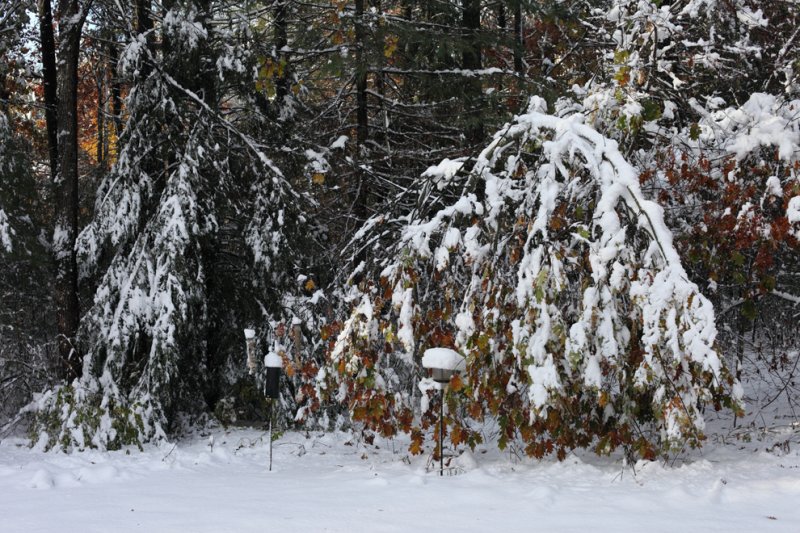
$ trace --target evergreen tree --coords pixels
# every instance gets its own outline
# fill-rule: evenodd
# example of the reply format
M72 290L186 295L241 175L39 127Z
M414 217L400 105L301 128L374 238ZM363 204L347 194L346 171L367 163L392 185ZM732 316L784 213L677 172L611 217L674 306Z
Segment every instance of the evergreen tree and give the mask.
M193 1L171 3L159 28L151 24L147 2L138 2L137 22L119 61L121 71L131 82L125 105L128 119L121 137L119 157L98 190L94 216L77 243L85 278L101 273L92 306L82 319L81 334L86 349L82 379L48 393L40 400L38 429L50 445L111 447L161 438L178 424L180 414L199 414L212 409L230 383L241 376L241 329L257 320L278 323L284 314L284 294L297 288L290 272L298 267L293 246L302 242L302 218L297 210L304 201L265 152L248 120L247 101L235 91L253 75L253 60L247 48L232 46L230 39L248 37L247 19L213 20L213 15L222 6ZM152 45L155 31L159 31L163 49L159 55ZM222 101L242 103L240 110ZM245 254L249 262L234 255ZM224 262L227 253L235 258Z

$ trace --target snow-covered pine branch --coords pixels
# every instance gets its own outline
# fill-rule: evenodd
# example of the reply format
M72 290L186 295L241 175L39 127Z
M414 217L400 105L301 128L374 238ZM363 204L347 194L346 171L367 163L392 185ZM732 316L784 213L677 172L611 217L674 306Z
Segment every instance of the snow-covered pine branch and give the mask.
M239 338L230 339L231 330L241 331L238 325L262 324L257 333L268 346L281 342L275 332L277 322L297 320L291 330L291 368L299 377L306 363L305 355L317 346L304 340L301 325L317 323L308 311L321 296L305 295L293 269L302 268L303 236L305 197L296 191L265 151L270 147L255 135L264 133L253 125L253 112L221 113L220 99L238 99L245 107L249 102L237 93L213 96L236 85L229 79L249 85L253 69L241 67L241 61L254 61L250 50L242 46L231 59L232 47L221 45L230 32L191 5L176 5L166 14L163 27L173 54L159 54L142 35L132 35L121 59L121 74L130 78L131 88L126 99L127 120L116 162L99 187L93 216L76 243L84 279L91 280L97 271L101 272L91 306L83 316L80 335L85 353L82 378L46 392L31 405L42 446L110 448L164 438L181 415L203 413L209 408L204 392L212 388L225 394L243 375L245 366L237 364ZM309 403L297 377L297 392L284 402L292 418L300 402ZM187 63L181 58L188 53L201 59Z

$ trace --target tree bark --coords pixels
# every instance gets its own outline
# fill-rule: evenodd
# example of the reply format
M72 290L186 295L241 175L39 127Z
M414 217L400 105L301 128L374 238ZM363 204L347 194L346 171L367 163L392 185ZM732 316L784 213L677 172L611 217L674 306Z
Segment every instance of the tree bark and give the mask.
M356 65L356 127L358 159L359 161L365 150L365 145L368 139L369 131L367 101L367 68L365 56L366 36L363 19L364 15L365 0L355 0L355 31L356 49L355 53ZM368 178L360 164L357 170L358 180L358 190L355 201L354 211L357 218L361 221L365 220L368 216L367 200L368 196Z
M57 86L56 55L51 0L38 0L38 8L40 32L43 72L43 85L45 117L51 178L55 180L58 167L57 109L58 105Z
M106 148L107 144L106 139L106 128L105 119L107 98L106 97L106 87L105 83L107 78L106 72L107 68L102 62L98 67L96 74L96 89L97 93L96 110L97 139L96 154L96 158L98 167L102 173L106 168Z
M462 27L464 39L464 47L462 53L462 69L467 70L480 70L482 65L481 56L481 48L478 33L480 29L480 0L462 0ZM485 136L481 115L482 99L482 84L479 76L471 76L466 80L464 89L467 120L465 127L465 134L468 143L472 145L482 142Z
M122 109L121 84L118 75L116 74L118 65L118 51L116 42L111 42L108 49L109 59L109 77L108 84L110 92L110 106L115 142L115 152L119 153L119 137L122 131Z
M54 184L55 222L53 241L53 251L56 269L55 292L57 322L59 337L58 346L65 378L69 380L80 377L82 368L76 337L79 323L78 278L75 244L78 231L78 132L77 107L78 64L82 29L86 14L77 0L65 0L58 3L59 34L58 51L58 102L57 111L58 133L58 168Z
M288 56L284 49L288 44L287 11L286 0L280 0L276 3L275 12L275 39L276 55L279 62L282 63L281 73L277 81L276 93L279 111L285 104L285 99L289 93L289 73Z
M524 48L524 43L522 29L522 2L518 0L515 7L514 14L514 71L522 76L524 70L523 65L522 55Z
M151 31L153 27L151 16L151 11L152 7L151 0L136 0L134 4L135 32L145 36L145 42L148 50L152 50L153 36ZM141 79L146 79L152 71L152 66L148 60L143 63L140 73Z

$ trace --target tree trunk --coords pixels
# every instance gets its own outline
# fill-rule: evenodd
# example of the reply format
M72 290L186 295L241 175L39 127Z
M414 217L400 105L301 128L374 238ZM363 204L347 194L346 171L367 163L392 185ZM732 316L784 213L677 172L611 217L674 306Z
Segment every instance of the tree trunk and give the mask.
M43 74L44 105L51 179L55 180L58 168L57 107L58 98L57 91L56 53L51 4L51 0L38 0L38 7L41 43Z
M151 11L152 7L151 0L136 0L134 4L135 28L136 33L140 34L145 36L145 41L147 49L152 51L153 37L150 31L153 27L151 16ZM141 79L146 79L152 71L152 63L148 60L143 63L140 73Z
M363 19L364 15L365 0L356 0L355 4L356 86L357 152L358 161L362 157L369 134L368 123L367 94L367 67L365 58L366 36ZM358 189L354 209L356 217L361 221L365 220L368 216L367 200L368 194L368 177L359 164L357 171L358 179Z
M462 53L462 69L467 70L481 70L481 48L478 33L480 29L480 0L462 0L463 15L462 22L462 27L464 39L464 47ZM465 94L466 118L465 133L467 141L470 145L481 143L485 135L481 116L482 98L482 84L479 76L472 76L466 79L464 88Z
M276 89L277 102L280 116L280 110L286 104L285 99L289 93L289 73L288 56L284 49L288 44L287 13L287 0L279 0L276 5L275 10L275 43L277 60L282 63Z
M109 43L109 79L108 83L110 90L110 107L115 140L116 144L114 148L117 154L119 151L119 137L122 131L122 119L121 115L122 111L121 84L118 75L116 74L118 66L118 51L116 41Z
M99 170L102 173L106 168L106 128L105 119L107 98L106 97L106 88L105 83L107 78L106 73L107 67L101 63L96 74L96 89L97 93L96 110L97 139L96 154L96 158Z
M516 73L522 75L524 72L522 56L524 48L524 42L522 30L522 2L518 0L515 7L514 14L514 69Z
M64 371L64 377L68 380L80 377L82 368L80 354L77 347L76 338L79 322L77 262L75 247L78 230L78 136L77 103L78 67L81 34L85 15L77 0L61 1L58 6L59 26L58 61L58 105L57 110L58 132L58 168L54 185L55 225L53 240L53 251L56 267L55 294L57 323L59 335L58 347Z

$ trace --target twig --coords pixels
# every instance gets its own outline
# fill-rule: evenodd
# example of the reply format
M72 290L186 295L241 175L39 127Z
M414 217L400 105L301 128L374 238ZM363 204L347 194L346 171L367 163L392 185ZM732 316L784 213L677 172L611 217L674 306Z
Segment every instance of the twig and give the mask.
M170 451L162 458L162 462L166 462L166 460L173 452L176 448L177 447L177 443L175 444L174 444Z

